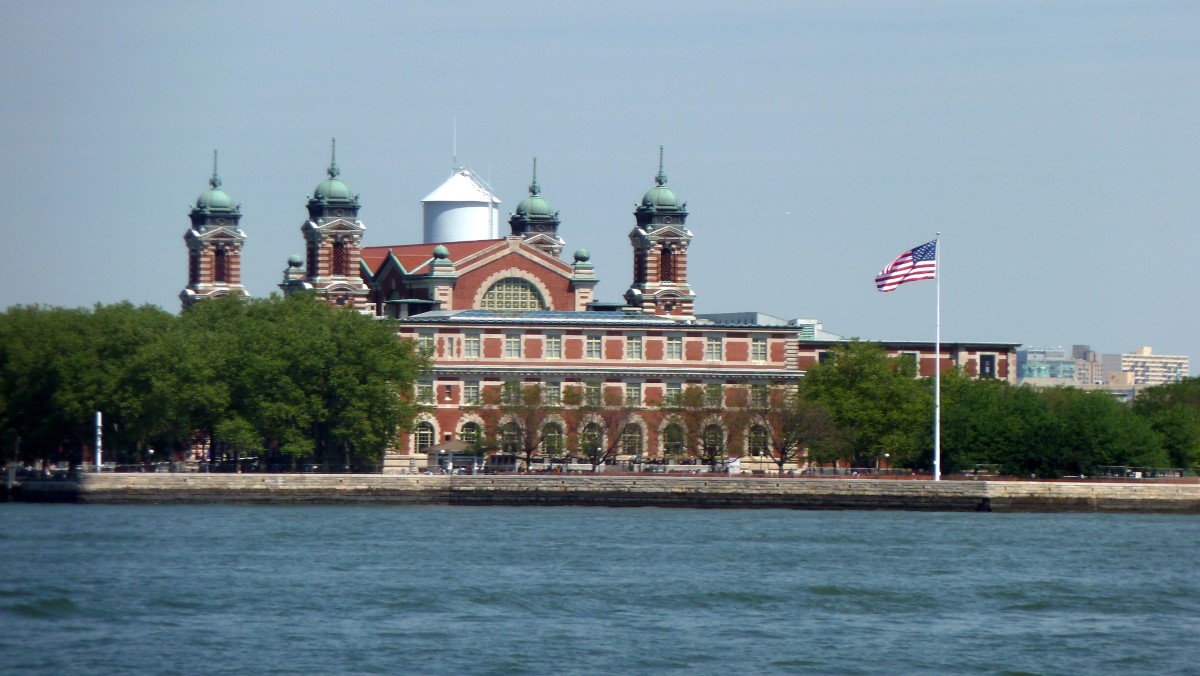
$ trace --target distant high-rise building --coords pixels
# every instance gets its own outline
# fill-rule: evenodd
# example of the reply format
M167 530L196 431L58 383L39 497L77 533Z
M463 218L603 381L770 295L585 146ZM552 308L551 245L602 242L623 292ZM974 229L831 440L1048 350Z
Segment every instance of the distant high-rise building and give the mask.
M1185 356L1171 355L1155 355L1149 346L1144 346L1131 353L1117 354L1106 354L1102 356L1103 379L1105 383L1116 382L1120 384L1143 385L1156 385L1176 382L1187 378L1190 372L1189 358Z
M1076 377L1076 361L1073 356L1069 357L1061 347L1043 348L1029 347L1017 351L1018 382L1039 386L1074 386L1078 384Z

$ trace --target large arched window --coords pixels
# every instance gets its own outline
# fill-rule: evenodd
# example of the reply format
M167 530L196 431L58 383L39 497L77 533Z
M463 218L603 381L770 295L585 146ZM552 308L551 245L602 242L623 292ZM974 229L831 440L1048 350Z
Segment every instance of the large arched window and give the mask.
M663 430L663 453L668 457L679 457L684 455L686 443L686 437L682 426L678 423L671 423Z
M719 453L724 450L724 431L719 425L713 424L704 428L702 437L702 441L706 454L711 455Z
M483 296L481 305L482 309L495 310L519 311L542 310L547 309L541 294L533 284L526 280L514 277L510 277L500 280L491 286Z
M479 424L475 422L468 422L463 424L459 436L460 440L466 443L473 445L478 444L481 434L481 429Z
M621 438L621 446L623 454L639 456L642 454L643 446L643 437L641 428L637 425L632 423L625 426Z
M415 443L417 451L421 451L433 445L434 437L434 430L433 426L430 422L424 421L417 424L415 431Z
M600 426L594 422L587 424L581 432L579 441L582 448L586 450L594 450L601 447L602 441L602 432Z
M768 454L769 431L761 425L755 425L750 429L748 441L749 452L751 456L764 456Z
M505 453L514 454L518 453L522 451L521 427L515 422L509 422L502 427L502 449Z
M546 423L542 429L542 448L547 455L554 456L562 455L563 447L563 434L562 427L556 423Z

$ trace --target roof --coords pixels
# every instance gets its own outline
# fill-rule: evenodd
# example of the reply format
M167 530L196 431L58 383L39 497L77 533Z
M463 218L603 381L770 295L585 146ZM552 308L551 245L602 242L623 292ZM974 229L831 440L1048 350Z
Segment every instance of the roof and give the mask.
M487 239L456 242L430 243L385 246L363 247L359 256L373 274L377 273L389 254L395 257L406 272L411 274L419 271L426 266L433 258L434 249L438 246L444 246L448 252L448 260L455 263L505 241L500 239Z
M434 311L409 317L402 323L432 323L448 321L488 324L526 324L530 323L545 324L588 324L595 325L672 327L685 325L673 319L636 312L626 313L579 311L500 311L477 309Z
M469 202L499 204L500 200L488 190L482 181L472 174L469 170L460 168L455 170L451 176L422 200L422 202Z

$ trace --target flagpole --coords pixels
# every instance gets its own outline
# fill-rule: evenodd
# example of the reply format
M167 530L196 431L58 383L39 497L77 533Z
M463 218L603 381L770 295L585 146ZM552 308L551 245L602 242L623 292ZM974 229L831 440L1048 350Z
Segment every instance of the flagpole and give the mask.
M941 277L940 252L940 230L935 237L935 270L936 292L935 329L935 394L934 427L933 479L939 482L941 474L940 468L941 460L941 438L940 421L941 417L940 404L940 363L941 359L940 348L940 281Z

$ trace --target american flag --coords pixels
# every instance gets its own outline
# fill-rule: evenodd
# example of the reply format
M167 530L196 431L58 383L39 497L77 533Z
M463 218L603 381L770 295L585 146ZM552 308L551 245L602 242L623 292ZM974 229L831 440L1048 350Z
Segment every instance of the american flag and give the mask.
M930 279L934 279L936 275L937 260L936 253L937 240L933 240L904 252L881 271L875 279L878 290L882 292L888 292L907 282Z

